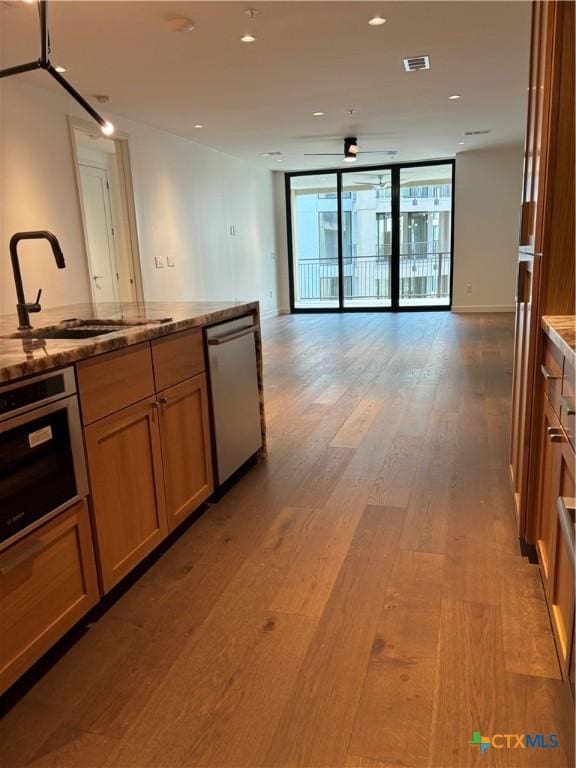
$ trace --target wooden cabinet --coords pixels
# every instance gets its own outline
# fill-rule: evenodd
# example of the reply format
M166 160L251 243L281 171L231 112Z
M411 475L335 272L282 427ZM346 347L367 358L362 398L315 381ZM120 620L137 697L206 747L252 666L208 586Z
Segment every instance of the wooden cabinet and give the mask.
M167 525L162 470L158 409L157 398L153 397L124 409L85 428L85 438L92 506L102 584L105 592L111 588L160 543L167 533Z
M575 591L575 527L574 510L576 490L575 477L576 455L560 419L562 402L557 386L550 387L550 378L542 377L542 387L548 390L544 392L540 434L539 471L536 513L536 547L559 658L565 680L573 680L574 611ZM569 361L556 358L557 371L564 371ZM548 338L545 346L551 345ZM554 382L562 381L561 377Z
M206 375L202 373L160 393L158 399L160 406L160 427L168 524L171 530L200 505L213 492L210 434L206 380Z
M198 328L104 355L78 365L78 385L85 426L84 430L90 486L91 507L97 546L98 565L103 592L107 592L125 576L164 539L166 535L201 504L213 491L210 427L202 334Z
M1 553L0 560L0 692L4 691L98 601L99 597L88 514L85 502L80 502Z
M543 337L540 326L542 316L571 314L575 312L574 246L574 3L552 1L533 3L531 48L520 234L519 241L510 466L520 538L535 544L539 462L540 427L543 404L543 389L540 384L540 366L544 362Z
M541 444L537 523L536 528L536 546L542 575L546 590L548 594L550 581L556 530L556 503L558 496L557 470L559 447L559 441L563 439L559 421L551 406L549 401L545 396L541 427L542 440Z
M570 655L573 639L575 587L574 498L576 494L574 473L575 456L564 435L564 441L557 444L557 466L555 471L556 491L557 495L556 500L554 522L554 550L549 581L549 602L553 626L559 655L565 679L569 677Z

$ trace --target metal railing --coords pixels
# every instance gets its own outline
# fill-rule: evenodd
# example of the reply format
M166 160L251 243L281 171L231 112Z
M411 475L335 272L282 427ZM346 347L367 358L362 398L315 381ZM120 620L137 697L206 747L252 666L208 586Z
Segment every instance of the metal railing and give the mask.
M400 258L400 299L447 299L449 295L450 271L450 250L424 253L401 253ZM377 255L369 256L352 256L343 258L343 273L344 295L347 299L376 300L391 299L391 254L382 252ZM307 259L298 261L296 293L300 301L338 300L339 260L332 259Z

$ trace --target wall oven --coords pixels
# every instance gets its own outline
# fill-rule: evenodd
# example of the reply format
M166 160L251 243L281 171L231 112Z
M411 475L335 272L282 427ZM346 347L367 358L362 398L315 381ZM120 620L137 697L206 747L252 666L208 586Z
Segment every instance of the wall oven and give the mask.
M88 491L82 436L74 372L72 366L1 387L0 392L0 546L49 519L74 502L86 496Z

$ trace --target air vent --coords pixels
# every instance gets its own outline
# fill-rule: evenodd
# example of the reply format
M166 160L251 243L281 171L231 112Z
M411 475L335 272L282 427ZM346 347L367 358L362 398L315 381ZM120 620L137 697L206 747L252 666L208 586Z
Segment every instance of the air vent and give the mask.
M419 56L415 57L410 57L403 60L405 71L409 72L414 71L425 70L430 69L430 63L429 56Z
M466 131L465 134L466 136L470 136L483 135L491 133L491 129L484 129L482 130L478 130Z

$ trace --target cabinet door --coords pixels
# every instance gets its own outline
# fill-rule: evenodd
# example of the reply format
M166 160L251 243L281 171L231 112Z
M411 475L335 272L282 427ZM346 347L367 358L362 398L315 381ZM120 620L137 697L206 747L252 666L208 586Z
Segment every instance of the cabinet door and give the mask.
M158 417L158 405L154 397L118 412L85 428L86 448L91 489L91 498L102 586L106 592L119 581L165 537L167 531Z
M536 527L536 544L540 566L547 595L550 595L552 564L556 528L558 488L557 469L561 431L559 422L546 396L544 395L541 428L541 439L537 512Z
M168 521L171 529L177 526L182 520L199 506L213 491L213 484L206 379L205 374L200 374L166 390L158 395L161 417L160 423Z
M576 494L574 472L575 455L565 438L563 442L555 444L558 456L556 479L556 510L554 538L554 555L551 568L550 606L553 626L560 658L565 678L569 676L570 652L574 622L575 578L574 553L574 498Z
M98 600L99 596L88 514L85 502L81 501L11 546L0 554L0 621L1 631L0 654L0 692L4 691L88 611Z

